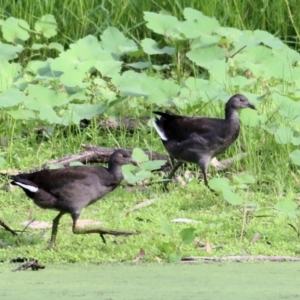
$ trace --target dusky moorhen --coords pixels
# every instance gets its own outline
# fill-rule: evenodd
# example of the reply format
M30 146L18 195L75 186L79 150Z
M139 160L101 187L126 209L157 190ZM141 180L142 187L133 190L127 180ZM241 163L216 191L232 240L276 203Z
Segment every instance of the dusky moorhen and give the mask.
M136 163L126 151L121 149L115 151L110 157L108 163L108 168L101 166L73 166L65 168L48 170L47 169L32 173L27 173L11 176L12 181L11 184L16 185L23 189L27 196L33 200L35 204L44 209L53 209L60 212L53 220L51 238L48 248L52 248L55 244L59 221L64 214L69 213L73 220L72 233L100 233L101 237L105 241L102 235L103 231L100 229L80 229L76 228L76 223L83 208L95 202L116 188L120 183L123 178L121 166L125 164Z
M211 158L224 152L238 137L240 129L240 122L238 114L238 110L245 108L257 109L244 95L236 94L229 99L225 107L225 119L201 117L191 117L176 115L154 111L161 118L155 118L154 122L154 126L171 158L175 158L177 161L170 173L168 177L168 181L165 181L165 187L177 170L184 162L188 162L198 164L203 174L205 185L208 186L207 175L207 171Z

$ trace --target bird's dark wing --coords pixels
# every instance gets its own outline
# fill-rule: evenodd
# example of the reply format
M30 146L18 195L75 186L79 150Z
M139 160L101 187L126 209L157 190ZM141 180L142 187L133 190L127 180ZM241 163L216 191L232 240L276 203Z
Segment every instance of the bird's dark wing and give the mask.
M37 172L31 173L25 173L17 175L11 177L12 180L27 184L33 183L32 185L42 189L47 192L51 192L52 189L58 190L72 183L93 184L92 176L96 174L98 178L93 177L95 181L98 179L103 185L107 184L110 185L115 183L113 176L108 172L106 168L99 166L95 167L91 166L75 166L61 169L49 170L42 170Z
M224 127L226 124L223 119L207 118L186 117L182 116L166 114L167 113L154 112L162 117L156 121L160 127L164 132L166 137L170 140L176 140L179 142L191 138L196 135L200 136L204 138L210 138L213 136L223 137L222 131L225 135L226 130Z

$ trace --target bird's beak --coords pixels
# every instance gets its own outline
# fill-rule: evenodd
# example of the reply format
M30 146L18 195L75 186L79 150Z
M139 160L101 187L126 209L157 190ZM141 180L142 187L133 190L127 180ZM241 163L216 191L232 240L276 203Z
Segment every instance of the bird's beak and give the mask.
M257 110L255 106L256 105L253 105L250 101L248 104L248 107L252 109Z

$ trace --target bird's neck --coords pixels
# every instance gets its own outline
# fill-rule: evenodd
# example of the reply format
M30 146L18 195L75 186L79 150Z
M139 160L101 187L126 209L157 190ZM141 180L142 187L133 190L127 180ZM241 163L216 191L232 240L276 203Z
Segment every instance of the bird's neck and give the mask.
M120 165L116 165L110 164L108 166L108 171L119 181L121 181L123 178L122 170Z
M225 120L229 122L238 123L239 125L239 118L237 110L233 109L229 107L226 107L225 110Z

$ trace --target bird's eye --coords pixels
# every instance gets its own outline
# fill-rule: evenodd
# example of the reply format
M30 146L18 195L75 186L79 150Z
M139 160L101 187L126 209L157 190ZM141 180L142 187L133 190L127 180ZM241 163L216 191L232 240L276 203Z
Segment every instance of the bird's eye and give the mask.
M125 158L128 156L125 154L121 155Z
M245 102L245 99L244 98L240 98L240 102Z

